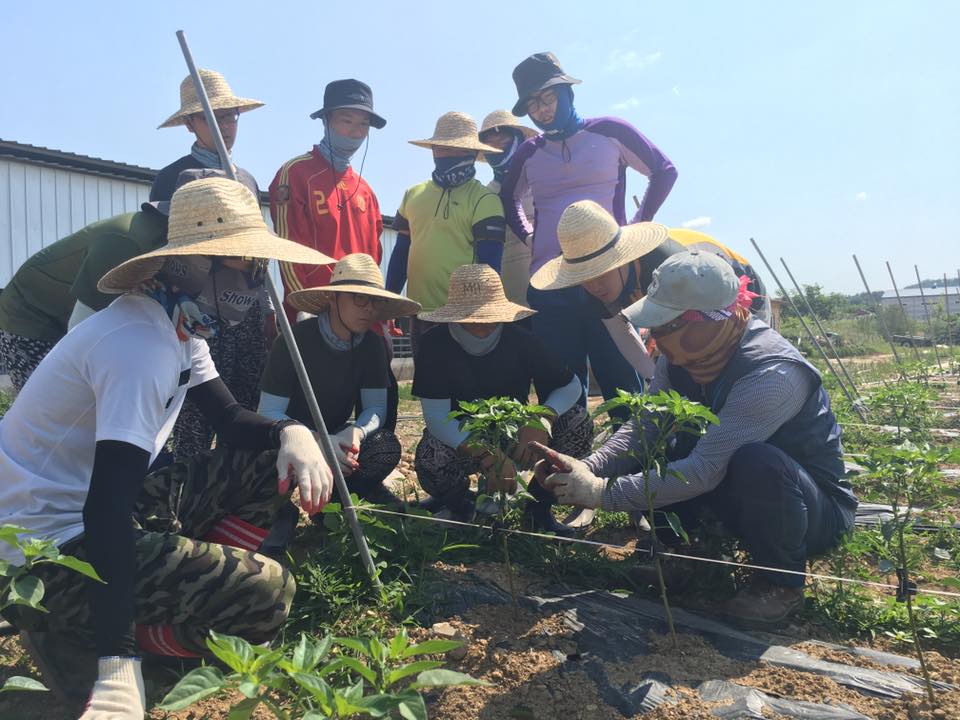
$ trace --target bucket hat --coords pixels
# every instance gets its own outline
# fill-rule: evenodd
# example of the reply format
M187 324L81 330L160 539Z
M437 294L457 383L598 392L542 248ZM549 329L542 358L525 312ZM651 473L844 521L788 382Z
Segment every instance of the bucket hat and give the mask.
M432 137L424 140L410 140L411 144L422 147L431 148L435 146L496 153L501 151L497 148L480 142L476 122L466 113L452 111L441 115L436 124L434 133Z
M546 263L534 273L530 281L534 288L542 290L557 290L578 285L639 258L656 248L668 238L668 228L657 223L643 222L620 227L610 213L594 201L585 200L573 203L564 210L558 223L557 234L562 254Z
M581 81L566 74L561 67L558 60L552 52L533 53L514 68L512 75L517 90L518 98L512 110L513 114L520 117L527 115L527 101L536 93L543 89L557 85L564 85L581 84Z
M261 107L265 104L258 100L243 98L235 96L222 74L212 70L199 69L198 73L213 110L236 108L241 113ZM185 124L187 116L203 112L202 106L196 92L192 77L188 75L180 84L180 109L163 122L158 128L172 127Z
M288 297L289 304L297 310L315 314L327 308L331 302L333 293L353 293L387 300L378 316L377 320L384 321L403 316L414 315L422 308L420 304L395 293L386 290L382 274L378 265L370 255L363 253L353 253L343 257L335 265L330 282L325 286L305 289L293 292Z
M635 326L655 328L670 322L688 310L706 312L728 308L737 298L739 290L739 280L730 264L713 253L696 251L685 251L670 256L654 271L646 296L631 306L629 313L630 320Z
M309 115L313 119L326 118L334 109L353 109L365 111L369 114L371 127L382 129L386 123L385 119L374 112L372 90L367 84L355 79L334 80L327 84L324 91L323 107Z
M459 267L450 275L447 303L433 311L419 314L421 320L439 323L489 323L512 322L534 315L537 311L509 301L505 295L500 276L487 264L471 264Z
M118 294L133 289L160 271L166 258L173 256L197 255L259 258L320 265L334 263L332 258L297 243L277 237L266 227L258 202L246 187L235 181L223 178L208 178L188 183L175 192L171 200L166 246L128 260L105 274L97 284L100 292Z

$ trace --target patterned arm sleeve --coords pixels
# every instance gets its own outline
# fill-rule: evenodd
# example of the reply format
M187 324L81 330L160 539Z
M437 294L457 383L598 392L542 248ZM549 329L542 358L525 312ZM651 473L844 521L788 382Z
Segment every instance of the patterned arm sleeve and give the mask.
M536 145L530 140L521 145L512 158L508 171L500 190L500 195L507 225L519 239L523 240L534 231L532 223L526 215L523 205L524 200L529 188L524 167L526 160L536 152Z

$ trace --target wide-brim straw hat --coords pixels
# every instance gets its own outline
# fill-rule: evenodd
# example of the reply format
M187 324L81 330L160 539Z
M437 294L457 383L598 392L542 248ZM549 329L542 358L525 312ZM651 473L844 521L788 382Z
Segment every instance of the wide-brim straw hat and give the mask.
M258 100L243 98L235 96L222 74L212 70L199 69L198 72L213 110L217 110L235 108L241 113L261 107L265 104ZM158 128L172 127L185 124L187 116L203 112L203 108L197 95L192 77L188 75L180 84L180 109L161 124Z
M466 113L452 111L444 114L438 119L433 136L429 139L408 141L414 145L427 148L438 147L456 148L481 152L501 152L498 148L480 142L476 122Z
M173 256L211 256L272 259L281 261L319 265L333 263L334 259L312 249L274 235L266 226L258 203L251 192L241 183L226 178L207 178L188 183L176 191L171 199L166 246L135 257L106 272L97 285L103 293L122 293L135 288L158 272L167 258Z
M487 115L482 122L479 135L498 128L512 128L520 131L526 140L539 134L538 130L525 126L519 118L511 112L507 110L495 110Z
M506 298L500 276L488 264L472 264L459 267L450 275L447 303L433 311L418 314L421 320L438 323L492 323L513 322L533 315L537 311L510 301Z
M656 223L644 222L620 227L610 213L594 201L585 200L573 203L565 209L558 224L557 234L562 254L545 264L534 273L529 283L535 288L542 290L557 290L578 285L639 258L656 248L668 238L668 227Z
M416 314L422 308L419 303L387 290L379 266L370 255L363 253L355 253L344 256L336 263L329 284L325 286L305 289L293 292L287 296L287 302L297 310L315 314L323 311L331 304L333 293L354 293L388 300L376 319L383 321Z

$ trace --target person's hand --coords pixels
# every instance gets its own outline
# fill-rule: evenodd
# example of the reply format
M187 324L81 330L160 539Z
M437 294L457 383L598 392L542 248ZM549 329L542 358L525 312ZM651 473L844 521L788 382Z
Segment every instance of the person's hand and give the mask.
M104 657L98 659L98 677L80 720L143 720L145 713L145 696L140 659L132 657Z
M511 457L520 469L527 470L533 467L538 457L528 447L531 442L536 442L546 446L549 443L550 435L546 428L542 425L536 426L527 426L523 427L519 430L516 444L512 450Z
M530 450L542 459L535 466L535 479L546 489L552 492L559 503L588 508L597 508L601 506L606 483L603 479L596 477L585 463L571 456L559 453L539 443L531 443Z
M517 491L517 470L512 460L507 456L500 454L488 454L481 460L480 467L486 479L488 493L503 491L511 494Z
M345 477L350 475L359 468L358 457L363 434L361 429L355 425L349 425L331 438L337 460Z
M311 515L321 510L331 497L333 485L333 476L311 431L300 423L284 427L280 434L280 447L277 458L278 490L283 495L289 490L291 479L296 481L300 494L300 503L305 512Z
M278 336L279 332L275 312L265 313L263 317L263 332L266 344L268 348L271 347Z

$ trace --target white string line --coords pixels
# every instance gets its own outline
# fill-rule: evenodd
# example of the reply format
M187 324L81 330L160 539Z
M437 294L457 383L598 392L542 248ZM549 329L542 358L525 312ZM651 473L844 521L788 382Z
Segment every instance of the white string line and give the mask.
M542 533L538 533L507 528L500 528L453 520L405 513L367 506L357 506L358 513L363 511L420 520L454 526L467 527L477 530L488 530L543 539L604 548L627 552L631 554L648 551L614 544ZM793 571L784 569L669 552L658 552L660 556L704 562L792 575L798 575L814 579L835 581L851 584L856 584L890 590L898 590L898 585L799 571ZM917 594L924 594L955 598L960 598L960 593L918 587L912 590Z

